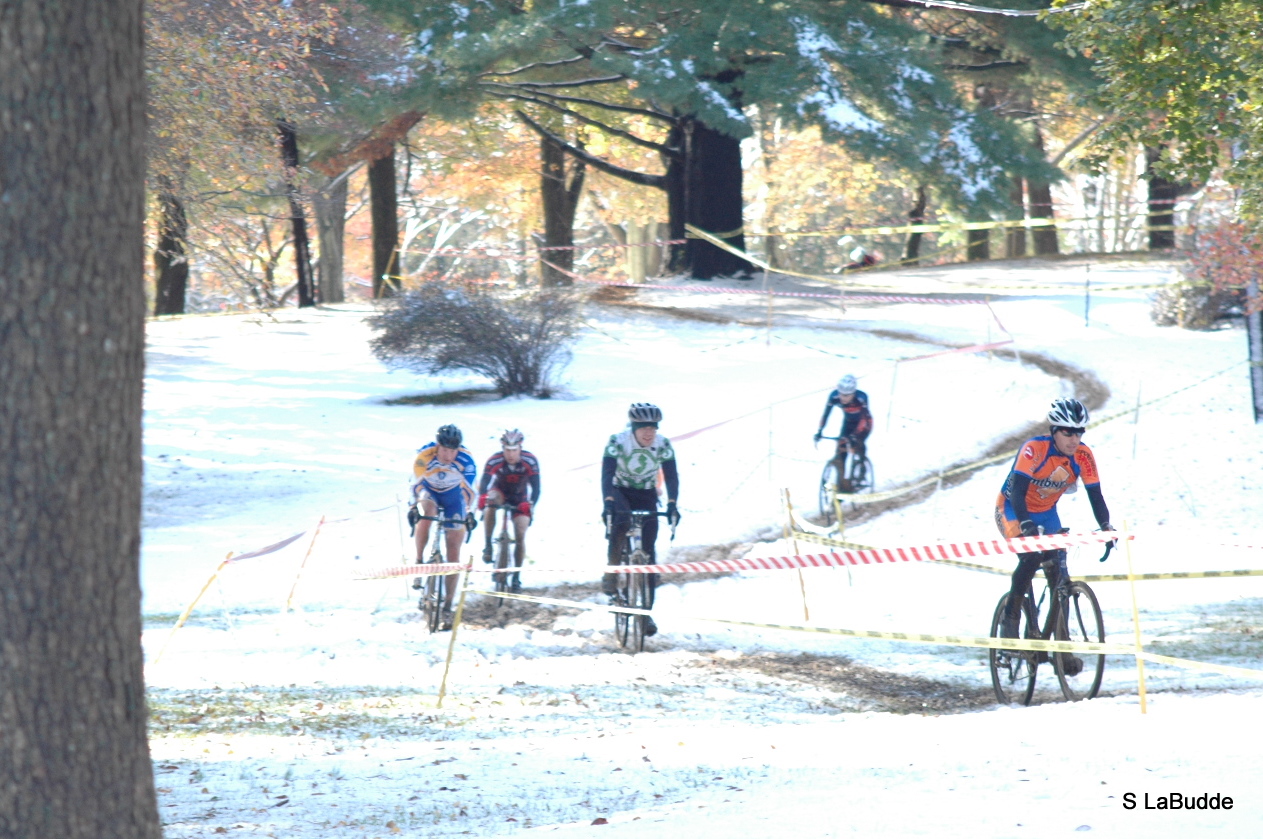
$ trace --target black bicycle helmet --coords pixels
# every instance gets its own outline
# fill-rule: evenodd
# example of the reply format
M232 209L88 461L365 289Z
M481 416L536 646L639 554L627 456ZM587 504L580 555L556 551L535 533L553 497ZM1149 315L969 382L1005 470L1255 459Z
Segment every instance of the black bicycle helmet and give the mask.
M462 443L463 437L462 433L458 427L452 424L447 424L440 427L437 432L435 439L438 445L448 448L459 448Z
M662 412L657 406L650 403L633 403L630 407L628 413L628 417L631 422L636 422L659 423L662 419Z
M1071 398L1061 398L1052 402L1047 418L1051 426L1066 428L1083 428L1088 424L1089 418L1087 410L1079 400Z

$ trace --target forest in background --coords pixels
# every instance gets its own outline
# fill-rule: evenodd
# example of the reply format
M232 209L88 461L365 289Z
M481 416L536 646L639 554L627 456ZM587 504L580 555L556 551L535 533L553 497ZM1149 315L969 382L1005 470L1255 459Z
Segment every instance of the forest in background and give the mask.
M565 286L576 276L620 281L645 275L753 277L757 268L683 232L690 223L782 270L838 276L860 246L882 266L1191 247L1197 232L1249 212L1253 173L1231 137L1191 144L1196 106L1162 114L1161 84L1138 102L1136 80L1156 82L1155 65L1167 72L1167 101L1180 105L1181 85L1213 61L1232 62L1239 90L1227 84L1201 134L1228 133L1222 105L1238 103L1244 133L1254 114L1242 100L1257 63L1225 51L1224 39L1191 34L1177 49L1162 30L1200 24L1211 11L1249 30L1248 4L1204 3L1154 19L1154 5L1112 1L1113 16L1081 10L1049 15L1042 1L1004 4L1041 15L989 14L908 2L734 2L718 12L654 3L484 3L466 8L420 0L366 0L362 3L155 0L148 6L150 310L159 315L384 297L427 277ZM906 224L1050 223L1051 226L901 230ZM1130 67L1124 44L1153 37L1151 61ZM673 240L633 265L624 244Z

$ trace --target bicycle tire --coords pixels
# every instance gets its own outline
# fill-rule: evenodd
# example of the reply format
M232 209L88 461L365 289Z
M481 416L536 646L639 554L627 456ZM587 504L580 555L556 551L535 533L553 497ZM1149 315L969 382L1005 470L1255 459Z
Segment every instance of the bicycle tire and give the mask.
M1095 593L1086 583L1076 581L1071 583L1068 598L1058 600L1055 636L1057 640L1103 643L1105 638L1102 614ZM1102 681L1106 655L1102 654L1057 652L1052 655L1054 668L1064 696L1070 702L1096 697ZM1074 663L1075 658L1079 660L1077 672Z
M431 575L427 577L420 605L428 631L432 633L440 631L442 620L442 615L446 592L445 582L447 578L441 575ZM442 562L442 556L437 546L437 540L430 556L428 564L438 564Z
M822 471L818 495L819 511L823 518L826 525L833 523L836 518L834 501L839 481L839 474L836 462L830 459L825 465Z
M631 608L648 610L652 608L648 574L627 574L629 594L628 604ZM648 619L647 615L628 615L629 635L627 646L634 653L643 651ZM637 565L648 564L649 556L642 551L638 551L629 558L630 564Z
M497 539L498 545L496 569L504 569L509 567L509 538L502 532L501 536ZM498 570L493 574L494 580L494 590L498 593L507 592L509 585L508 579L509 575ZM502 607L507 600L502 597L496 597L497 608Z
M631 574L617 574L616 579L616 592L614 605L621 606L629 606L631 597ZM629 640L630 615L624 612L614 612L616 640L621 648L626 648ZM620 555L620 564L625 565L629 564L629 556L625 545Z
M1030 651L988 649L988 659L993 688L999 704L1008 705L1018 702L1023 705L1029 705L1034 692L1038 665L1036 654ZM1032 637L1037 620L1030 600L1025 598L1019 624L1019 638ZM1005 593L998 602L991 624L990 637L1000 637L1000 630L1009 595Z
M870 459L866 456L859 458L852 456L851 460L850 475L853 492L857 494L864 494L872 492L875 486L874 472Z

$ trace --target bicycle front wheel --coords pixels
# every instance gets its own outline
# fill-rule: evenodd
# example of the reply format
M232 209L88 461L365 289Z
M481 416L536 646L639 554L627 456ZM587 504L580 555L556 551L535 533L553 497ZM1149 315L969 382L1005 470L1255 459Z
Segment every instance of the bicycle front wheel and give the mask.
M628 575L634 578L631 582L631 599L629 604L632 608L648 610L651 606L649 591L649 575L644 574ZM628 645L633 653L643 651L649 617L645 615L630 615L630 639Z
M834 503L840 476L836 462L831 460L825 464L821 477L819 489L819 511L823 518L825 524L832 524L836 518Z
M632 591L632 578L639 575L620 574L616 576L616 592L614 606L630 606ZM630 615L624 612L614 612L616 637L620 647L626 648L629 641ZM625 548L620 558L620 564L626 565L630 562Z
M1038 661L1033 651L993 649L988 650L989 664L993 687L998 702L1007 705L1017 702L1029 706L1034 691ZM1030 603L1025 601L1021 612L1018 638L1033 638L1037 622ZM1001 627L1009 596L1007 592L1000 600L996 608L991 625L990 637L997 638L1001 636Z
M494 580L494 590L498 593L506 592L508 588L508 574L500 571L509 567L510 548L508 537L502 534L498 541L498 547L496 564L497 572L493 574ZM502 597L497 597L497 609L505 604L506 599Z
M421 607L427 628L430 633L438 632L441 626L442 614L445 593L443 581L447 578L437 575L431 575L427 577L421 601Z
M871 493L875 485L875 479L872 464L868 457L858 458L853 456L851 460L850 477L854 493L859 494Z
M1083 582L1071 582L1069 596L1064 600L1058 600L1055 636L1057 640L1103 643L1105 638L1102 614L1096 597L1092 589ZM1056 652L1052 656L1055 671L1066 699L1072 701L1094 698L1098 692L1102 681L1105 662L1105 654L1076 652Z

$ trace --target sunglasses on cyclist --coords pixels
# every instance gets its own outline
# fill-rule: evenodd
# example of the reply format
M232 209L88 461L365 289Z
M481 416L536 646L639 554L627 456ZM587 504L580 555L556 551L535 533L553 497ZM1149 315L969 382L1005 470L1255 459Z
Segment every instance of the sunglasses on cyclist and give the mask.
M1084 428L1059 427L1055 430L1067 436L1077 436L1082 437L1085 432Z

